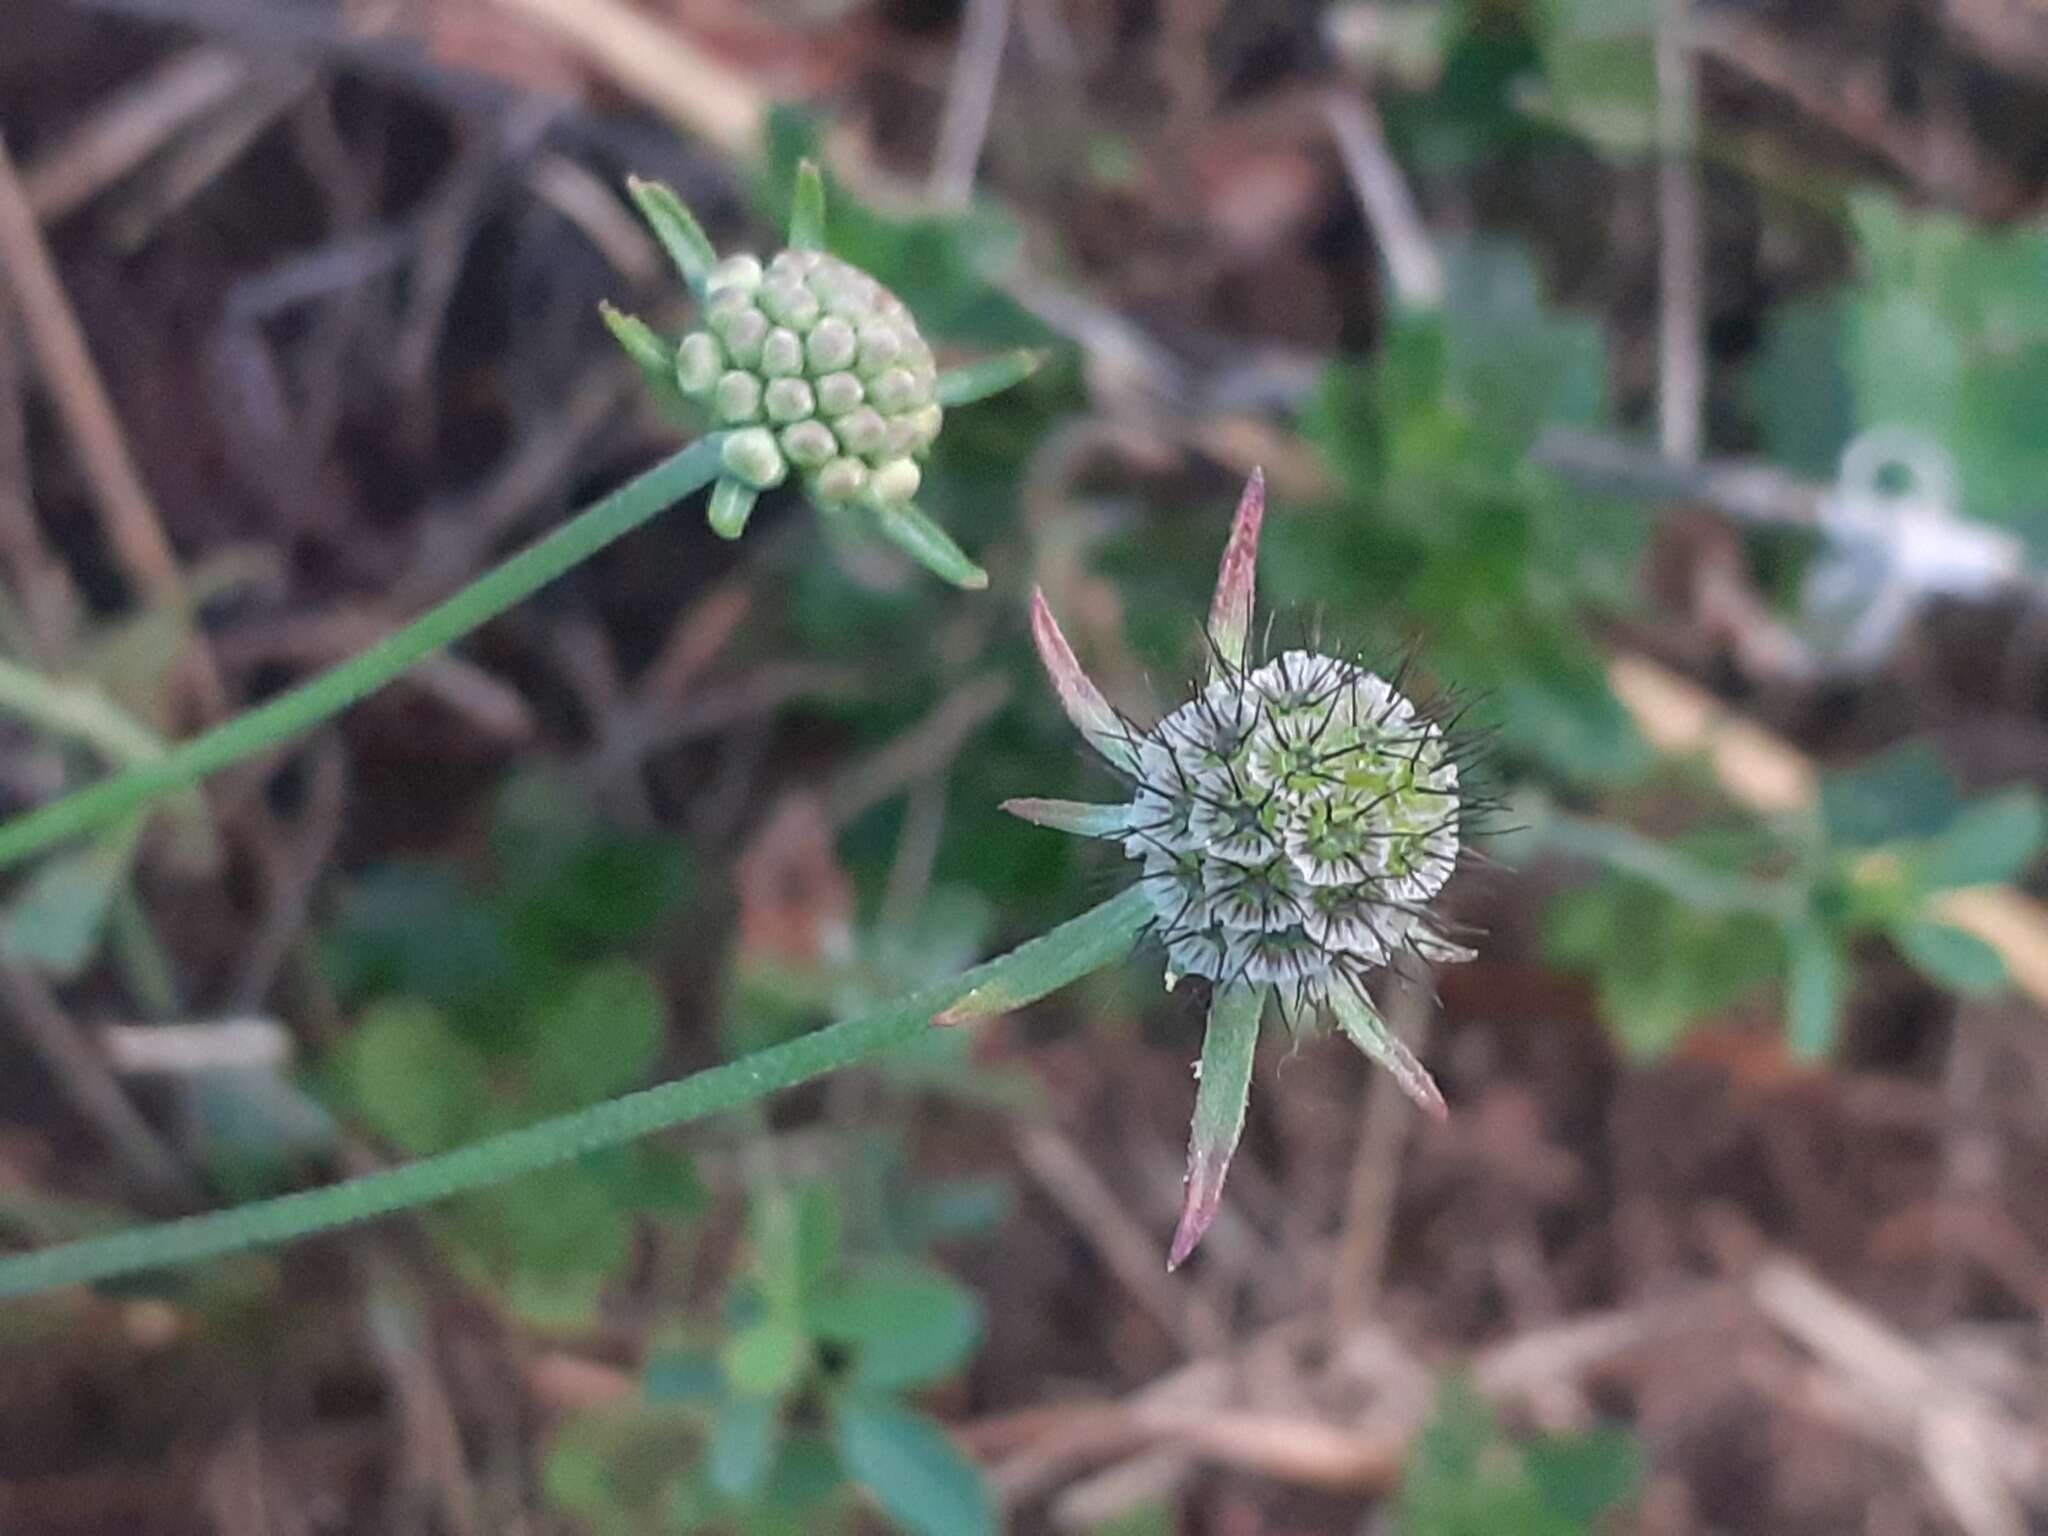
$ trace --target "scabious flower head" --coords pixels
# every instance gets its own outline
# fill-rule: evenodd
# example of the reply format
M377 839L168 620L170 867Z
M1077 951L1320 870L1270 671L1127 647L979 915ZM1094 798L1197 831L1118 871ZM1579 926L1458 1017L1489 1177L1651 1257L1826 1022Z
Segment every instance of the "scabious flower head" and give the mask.
M1184 1212L1168 1267L1185 1260L1217 1212L1226 1168L1242 1127L1253 1048L1269 996L1294 1023L1325 1013L1420 1103L1440 1116L1444 1103L1425 1069L1385 1026L1365 987L1366 976L1411 954L1438 964L1472 956L1446 938L1428 909L1458 864L1463 809L1458 758L1442 726L1389 681L1344 657L1289 648L1255 665L1249 655L1256 553L1264 511L1263 480L1255 471L1238 508L1210 615L1208 676L1195 696L1144 730L1117 714L1083 672L1040 593L1034 595L1033 635L1067 713L1097 752L1133 783L1131 799L1120 806L1018 799L1005 808L1036 823L1116 841L1135 864L1167 957L1168 986L1191 974L1212 983L1210 1020L1202 1058Z
M943 425L945 408L982 398L1023 379L1036 365L1036 355L1018 351L944 374L905 304L870 275L824 250L823 185L814 166L800 169L788 247L765 260L744 252L720 260L695 220L670 190L653 183L633 182L631 193L701 303L700 324L671 346L638 320L607 308L604 318L659 393L695 402L722 432L723 476L713 488L709 520L720 535L738 538L759 494L798 474L812 503L827 514L867 515L880 532L938 575L963 587L984 587L988 578L915 503L925 461Z

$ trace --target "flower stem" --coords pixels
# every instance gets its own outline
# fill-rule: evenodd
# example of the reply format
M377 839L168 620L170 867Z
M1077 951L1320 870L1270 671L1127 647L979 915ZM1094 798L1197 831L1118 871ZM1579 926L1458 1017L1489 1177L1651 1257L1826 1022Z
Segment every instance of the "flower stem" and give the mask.
M476 1190L754 1101L905 1044L930 1027L933 1016L974 991L999 987L1016 1005L1033 1000L1121 956L1151 919L1153 905L1136 886L1001 957L878 1009L715 1068L479 1141L451 1152L327 1187L0 1259L0 1297L16 1297L55 1287L203 1260L286 1241Z
M157 797L191 785L222 768L291 739L376 691L434 652L486 623L628 532L711 481L721 472L722 434L704 437L632 480L402 628L353 657L259 707L248 710L148 762L0 825L0 866L10 865L52 844L116 818Z

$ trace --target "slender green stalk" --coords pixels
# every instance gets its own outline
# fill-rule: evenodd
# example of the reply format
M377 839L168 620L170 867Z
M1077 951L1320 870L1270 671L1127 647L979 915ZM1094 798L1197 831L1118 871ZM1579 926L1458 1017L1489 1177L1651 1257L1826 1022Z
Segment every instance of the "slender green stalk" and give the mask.
M449 1153L320 1189L0 1259L0 1297L16 1297L55 1287L202 1260L286 1241L476 1190L750 1102L905 1044L932 1026L933 1017L970 993L999 990L1016 1005L1033 1000L1122 955L1152 918L1151 903L1136 886L1003 956L886 1006L716 1068L477 1142Z
M213 772L293 738L392 681L426 657L502 613L615 540L719 476L722 433L700 439L623 486L415 620L355 656L269 702L241 714L151 761L0 825L0 866L11 864L62 839L88 830L169 792L191 786Z

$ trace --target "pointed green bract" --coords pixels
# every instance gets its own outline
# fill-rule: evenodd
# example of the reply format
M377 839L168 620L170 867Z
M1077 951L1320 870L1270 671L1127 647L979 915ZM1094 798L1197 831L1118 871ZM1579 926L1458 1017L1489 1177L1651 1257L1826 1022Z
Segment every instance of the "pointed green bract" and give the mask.
M875 515L882 533L934 574L954 585L967 590L981 590L988 585L987 573L964 553L951 537L915 505L877 508Z
M934 386L934 398L937 404L947 408L974 403L1013 387L1033 375L1043 362L1044 354L1036 349L1015 349L939 373Z
M1254 467L1243 490L1220 566L1209 622L1209 637L1214 653L1210 670L1211 680L1221 674L1244 671L1254 610L1256 561L1265 508L1265 489L1262 469Z
M1133 822L1133 809L1129 804L1103 805L1054 799L1018 798L1003 802L1000 808L1007 813L1034 824L1077 835L1095 837L1117 837L1129 830Z
M677 270L700 303L707 295L709 274L717 263L716 251L701 226L676 194L664 184L629 176L628 192Z
M639 369L646 385L664 408L682 405L683 399L676 373L677 359L675 349L663 341L653 329L636 316L618 309L608 302L600 302L600 316L614 338Z
M674 349L663 342L650 326L636 316L620 310L608 301L601 301L599 307L601 318L621 347L649 378L650 383L664 376L673 387Z
M269 1246L484 1188L748 1103L908 1043L924 1033L935 1015L974 997L1009 989L1021 997L1036 997L1124 954L1147 922L1147 904L1126 892L1004 955L893 1003L730 1063L392 1169L319 1189L0 1259L0 1297L10 1297Z
M798 166L795 181L793 204L788 235L788 248L796 250L824 250L826 243L826 194L823 178L816 163L807 159Z
M758 492L752 487L732 478L722 478L715 485L709 501L708 524L721 537L729 540L741 537L757 500Z
M1243 1128L1260 1023L1269 988L1235 983L1218 985L1213 992L1208 1024L1198 1067L1198 1087L1191 1134L1183 1213L1170 1248L1167 1269L1175 1269L1189 1257L1218 1212L1228 1167Z
M1137 743L1133 732L1110 705L1081 666L1040 589L1034 591L1030 618L1034 643L1066 714L1090 745L1108 761L1127 772L1134 771L1138 762Z
M1412 1100L1439 1119L1447 1117L1447 1107L1431 1076L1405 1044L1394 1035L1371 1001L1354 987L1338 986L1330 991L1330 1003L1340 1028L1369 1058L1387 1070Z

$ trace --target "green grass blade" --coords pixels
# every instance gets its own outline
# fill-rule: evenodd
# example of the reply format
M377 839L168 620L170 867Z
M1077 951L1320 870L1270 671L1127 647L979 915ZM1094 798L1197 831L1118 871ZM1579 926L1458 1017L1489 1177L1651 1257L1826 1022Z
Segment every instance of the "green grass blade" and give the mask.
M291 739L392 681L426 657L502 613L599 550L714 479L721 471L721 435L714 434L698 441L637 477L399 630L313 679L180 745L157 759L0 824L0 868L56 843L109 822L162 795L191 786L211 773Z
M446 1154L324 1188L0 1259L0 1297L19 1297L50 1288L204 1260L295 1239L476 1190L754 1101L902 1045L929 1029L934 1015L975 991L1005 984L1035 995L1076 976L1075 955L1105 963L1126 951L1152 915L1151 902L1135 887L1003 956L897 1002L719 1067L486 1139Z

